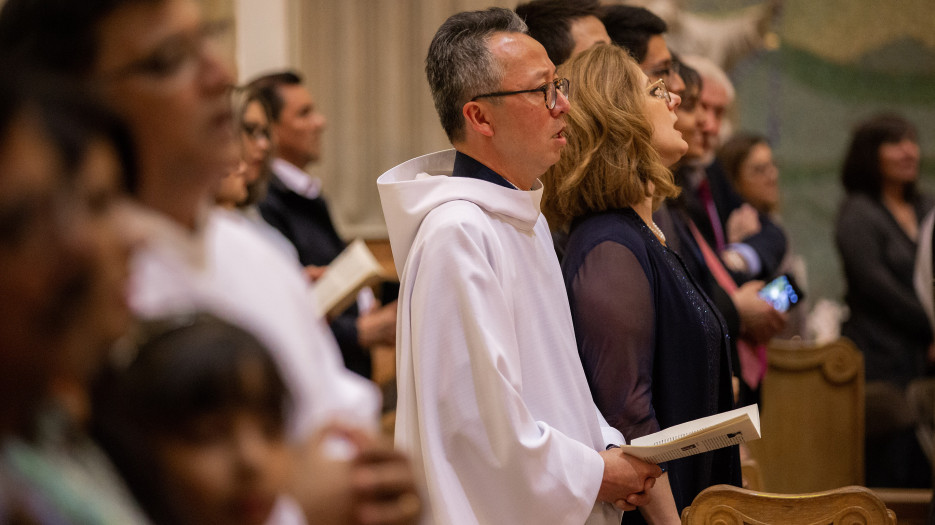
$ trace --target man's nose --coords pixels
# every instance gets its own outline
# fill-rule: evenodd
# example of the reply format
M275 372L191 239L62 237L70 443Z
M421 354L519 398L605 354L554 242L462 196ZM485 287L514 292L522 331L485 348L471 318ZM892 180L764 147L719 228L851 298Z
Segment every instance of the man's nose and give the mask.
M552 111L556 116L561 115L567 113L570 109L570 101L566 95L559 90L556 90L556 102L554 107Z

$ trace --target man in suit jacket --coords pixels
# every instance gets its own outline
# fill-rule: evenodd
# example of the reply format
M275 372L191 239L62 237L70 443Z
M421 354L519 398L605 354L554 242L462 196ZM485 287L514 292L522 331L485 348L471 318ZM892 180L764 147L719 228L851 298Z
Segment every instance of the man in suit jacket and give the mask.
M326 201L321 193L321 180L306 173L304 167L320 158L320 139L327 120L316 108L315 101L303 84L302 76L292 70L262 76L249 83L265 101L271 112L271 127L278 154L272 163L273 173L265 199L259 203L259 210L264 219L283 234L296 248L301 264L306 267L309 278L317 279L345 246L332 221ZM346 366L351 370L369 378L372 371L370 347L380 344L395 345L396 303L378 307L372 295L365 290L357 303L330 321L330 326L339 344Z
M743 201L734 190L719 164L713 160L725 111L733 100L734 92L727 75L715 65L698 57L693 57L692 62L685 61L699 72L704 79L700 102L706 113L704 133L707 169L697 171L698 177L686 181L682 198L690 215L709 244L718 251L725 265L740 284L754 278L770 278L778 268L786 249L786 240L783 232L765 216L757 216L755 210L743 206ZM601 18L613 43L628 50L651 81L662 78L670 91L680 93L686 87L679 72L679 62L669 50L665 38L668 27L663 19L645 8L625 5L608 5L603 8ZM728 224L737 232L750 232L732 243L728 241Z
M723 117L734 100L734 88L725 72L709 60L698 56L686 56L682 59L700 74L703 80L699 101L706 114L704 130L705 166L698 180L689 182L685 196L688 209L702 234L712 247L716 248L722 260L739 283L751 279L772 279L778 269L787 249L787 240L783 231L767 215L758 213L742 199L732 186L723 168L715 158L715 153L720 144L722 128L727 127ZM705 209L709 203L713 204L715 214Z

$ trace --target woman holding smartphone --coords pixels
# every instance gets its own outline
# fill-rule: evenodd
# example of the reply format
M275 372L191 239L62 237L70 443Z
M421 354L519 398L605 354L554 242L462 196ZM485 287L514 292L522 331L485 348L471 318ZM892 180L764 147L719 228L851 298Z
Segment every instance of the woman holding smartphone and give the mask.
M673 127L680 98L668 92L663 81L651 82L624 50L613 46L596 46L561 65L558 74L571 80L573 105L566 118L568 140L560 161L545 174L544 209L551 225L567 227L571 233L562 267L569 296L579 351L594 399L607 421L630 440L679 423L733 409L730 358L726 326L718 310L690 275L678 255L667 247L665 237L652 220L652 211L666 198L679 193L667 168L686 152L687 144ZM740 483L740 472L737 446L669 462L668 471L654 487L651 505L624 515L624 523L678 523L681 510L703 489L716 483Z
M780 172L774 161L772 148L766 136L756 133L742 131L736 133L721 146L717 153L717 157L732 185L739 195L762 216L769 217L773 224L782 230L788 244L785 255L777 271L778 278L765 286L761 293L778 310L784 312L801 301L785 301L785 295L776 295L777 290L798 288L797 284L806 285L806 269L804 259L793 250L793 241L787 231L783 228L779 210L781 206L779 184ZM797 306L789 316L785 328L774 337L784 339L790 339L796 336L807 338L806 321L808 306ZM803 294L798 289L793 292L797 299L804 299ZM784 297L779 303L772 301L768 297ZM783 278L790 282L787 288L787 283L782 283ZM779 307L785 304L785 310Z

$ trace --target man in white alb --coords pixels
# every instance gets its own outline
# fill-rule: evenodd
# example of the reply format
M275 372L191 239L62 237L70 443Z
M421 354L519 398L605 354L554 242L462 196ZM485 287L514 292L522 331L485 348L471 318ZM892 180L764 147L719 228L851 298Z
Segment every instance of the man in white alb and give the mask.
M378 183L396 265L402 270L397 336L398 407L396 429L396 445L412 456L415 473L427 497L424 522L440 524L486 523L619 524L620 512L648 502L647 492L661 470L606 446L623 442L622 436L602 419L592 400L577 353L566 294L546 221L538 210L543 187L537 178L557 161L564 143L564 115L569 109L567 80L558 79L543 47L525 33L525 24L510 10L494 8L451 16L437 32L430 46L425 68L441 121L455 149L410 160L380 176Z

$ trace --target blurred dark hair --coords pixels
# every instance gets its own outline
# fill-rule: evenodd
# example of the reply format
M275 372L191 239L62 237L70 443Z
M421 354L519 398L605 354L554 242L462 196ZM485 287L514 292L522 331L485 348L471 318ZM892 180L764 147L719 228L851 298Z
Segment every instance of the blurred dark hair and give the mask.
M717 158L723 167L731 182L736 185L738 179L740 175L742 165L749 155L754 146L761 144L769 144L768 139L763 135L751 132L737 132L719 148L717 154Z
M272 122L278 122L285 103L280 91L280 86L291 85L303 85L304 81L303 77L297 72L293 70L287 70L279 72L267 74L257 78L248 83L244 88L249 92L255 92L268 110Z
M95 101L88 92L80 94L77 85L65 93L58 92L55 99L42 114L44 124L52 139L62 152L66 170L70 172L79 168L83 163L91 143L97 140L103 140L114 148L121 166L122 183L125 190L132 194L136 191L138 182L137 162L134 143L129 130L124 121L106 106Z
M645 60L648 50L648 42L651 37L664 34L667 30L667 24L659 17L645 8L626 5L615 4L604 6L600 17L613 43L627 50L639 64Z
M0 11L0 54L17 57L25 62L64 75L86 78L98 57L99 46L97 31L102 20L122 6L140 3L158 3L166 0L7 0Z
M570 31L571 25L576 19L588 16L600 17L600 4L598 0L534 0L518 5L515 9L516 14L525 22L528 28L528 34L543 45L550 59L556 67L561 64L570 57L575 44Z
M682 100L679 109L686 111L693 111L700 99L700 94L703 88L703 80L698 71L690 67L679 61L677 55L673 55L673 62L679 63L679 74L683 80L685 87L679 94Z
M75 80L24 66L20 61L0 58L0 140L6 136L9 127L18 117L32 115L37 118L40 129L48 138L60 156L66 177L72 175L82 166L89 148L94 141L103 140L114 148L121 166L122 184L127 191L134 192L137 186L137 166L134 142L130 132L123 120L98 99L94 93Z
M876 200L880 200L882 188L882 173L880 169L879 154L880 146L885 143L895 143L907 138L918 141L918 129L903 116L893 113L880 113L858 124L854 129L842 168L842 183L847 194L864 194ZM906 184L905 198L910 199L916 195L916 182Z
M247 331L207 314L199 314L181 318L147 322L140 329L140 343L124 347L125 354L116 354L114 362L94 383L92 390L92 433L110 457L142 507L157 523L172 522L162 489L170 483L158 460L158 442L168 436L188 439L187 428L197 417L245 408L271 418L284 431L289 401L287 389L274 362L262 344Z

